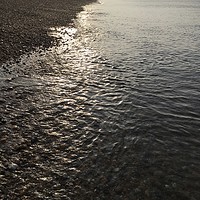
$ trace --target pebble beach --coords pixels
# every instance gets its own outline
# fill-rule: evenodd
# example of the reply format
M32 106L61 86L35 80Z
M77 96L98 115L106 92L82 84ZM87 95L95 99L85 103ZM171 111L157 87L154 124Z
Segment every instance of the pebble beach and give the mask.
M81 11L83 6L92 1L90 0L50 0L17 0L19 1L11 0L1 1L0 4L0 64L8 60L17 58L24 53L32 50L38 47L43 47L43 48L51 46L54 39L47 34L49 28L57 26L65 26L71 22L76 17L77 13Z

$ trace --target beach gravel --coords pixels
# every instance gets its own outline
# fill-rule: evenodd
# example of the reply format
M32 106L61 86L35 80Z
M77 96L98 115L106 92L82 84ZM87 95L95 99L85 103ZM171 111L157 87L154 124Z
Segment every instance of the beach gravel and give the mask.
M4 0L0 2L0 65L4 62L8 60L17 58L24 53L33 50L37 47L48 47L52 45L53 39L47 34L49 27L61 26L65 26L73 20L76 17L77 13L81 11L83 6L93 1L91 0L16 0Z

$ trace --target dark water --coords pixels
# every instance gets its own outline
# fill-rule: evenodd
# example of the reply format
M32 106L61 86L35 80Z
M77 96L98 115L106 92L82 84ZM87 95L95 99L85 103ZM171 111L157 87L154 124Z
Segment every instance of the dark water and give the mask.
M195 200L200 199L200 72L200 2L187 0L177 1L162 1L106 0L101 4L97 4L86 7L86 11L81 13L74 27L51 28L50 34L60 38L60 44L44 52L40 50L29 55L24 55L18 63L7 64L0 70L1 92L1 164L1 198L14 199L18 196L35 199L105 199L140 200L187 199Z

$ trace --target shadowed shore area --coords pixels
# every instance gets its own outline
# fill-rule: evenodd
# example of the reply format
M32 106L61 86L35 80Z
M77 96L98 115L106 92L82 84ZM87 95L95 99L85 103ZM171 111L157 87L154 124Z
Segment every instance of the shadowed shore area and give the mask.
M47 32L50 27L59 26L65 26L72 21L71 20L75 18L77 13L81 11L83 6L95 0L16 0L4 0L0 2L0 65L4 62L10 59L19 57L22 53L28 52L36 47L47 47L51 46L53 40L54 39L47 35Z

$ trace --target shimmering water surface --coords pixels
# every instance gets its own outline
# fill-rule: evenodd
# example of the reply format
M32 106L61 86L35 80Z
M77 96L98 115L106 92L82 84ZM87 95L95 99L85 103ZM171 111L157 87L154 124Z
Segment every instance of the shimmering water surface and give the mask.
M48 33L61 39L58 45L44 52L40 50L29 55L24 55L19 62L11 64L5 64L0 72L1 98L1 152L2 168L10 169L10 172L1 176L3 184L1 188L3 197L9 194L14 196L18 193L33 199L101 199L160 200L168 199L193 200L200 199L200 68L200 2L195 0L158 1L114 0L105 0L100 4L88 5L80 15L74 26L53 28Z

